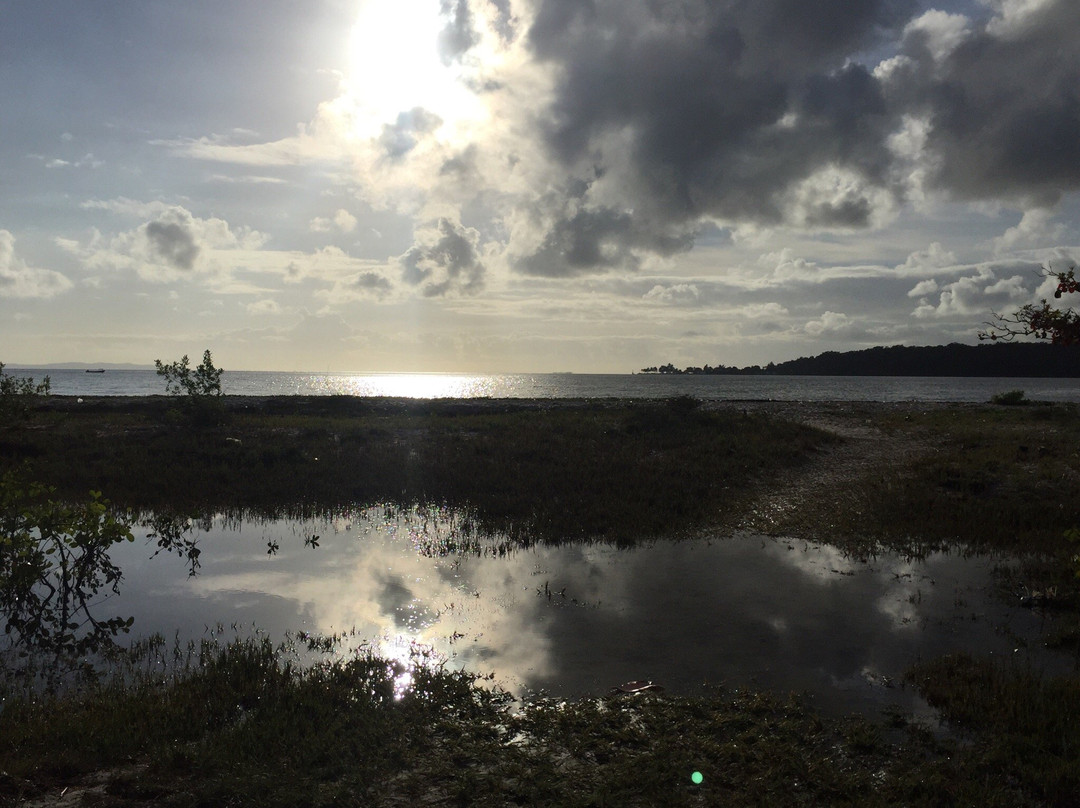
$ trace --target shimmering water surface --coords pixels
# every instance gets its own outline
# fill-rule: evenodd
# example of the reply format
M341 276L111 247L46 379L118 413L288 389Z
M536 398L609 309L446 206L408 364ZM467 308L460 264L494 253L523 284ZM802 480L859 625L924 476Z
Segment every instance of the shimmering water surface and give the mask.
M662 398L686 394L705 399L820 401L829 400L986 402L993 394L1023 388L1030 399L1080 402L1080 379L1028 379L917 377L713 376L686 376L643 374L335 374L225 371L222 381L224 393L232 395L342 395L426 398ZM165 386L153 370L111 370L98 374L75 370L35 369L4 369L12 375L50 376L53 393L60 395L163 395Z
M521 696L540 691L566 697L601 695L622 682L650 678L676 694L700 693L709 685L750 686L806 693L826 713L872 712L893 704L920 714L929 710L901 680L903 670L920 659L963 650L1062 666L1069 660L1037 650L1044 616L994 598L991 560L938 554L919 562L885 554L867 563L851 561L830 547L754 536L652 544L625 551L602 545L572 545L491 552L492 544L464 556L448 550L461 539L458 523L446 512L389 514L377 509L327 520L215 526L198 534L202 568L192 578L182 558L160 555L150 560L154 547L142 541L124 547L116 557L126 571L122 594L97 605L100 614L135 615L134 633L198 638L222 623L227 637L259 629L277 637L289 632L335 633L352 630L385 657L407 660L413 643L432 648L452 667L495 676L496 683Z

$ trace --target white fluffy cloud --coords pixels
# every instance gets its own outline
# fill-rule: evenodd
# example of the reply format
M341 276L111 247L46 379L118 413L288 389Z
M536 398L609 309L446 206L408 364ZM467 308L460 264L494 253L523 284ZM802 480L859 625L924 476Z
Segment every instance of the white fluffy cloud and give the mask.
M918 40L918 46L924 47L935 62L940 64L968 37L970 21L967 16L931 9L907 24L904 29L904 37L909 48L913 47L913 40Z
M356 227L358 219L345 209L339 209L330 217L317 217L310 222L309 229L314 232L328 233L335 230L345 233L352 232Z
M816 337L841 333L851 327L852 321L845 313L826 311L819 317L806 323L804 327L806 333Z
M1014 274L1003 277L998 276L1016 268L1016 263L997 267L986 265L976 268L975 274L966 276L941 286L936 304L927 299L932 292L928 285L926 294L912 314L917 319L940 318L976 318L987 315L989 311L1010 307L1031 300L1040 279L1037 265L1028 265L1028 274Z
M444 217L417 230L415 245L397 259L402 281L407 285L416 288L426 297L438 297L450 294L470 295L479 292L484 284L485 269L479 250L479 233L474 229L464 227Z
M994 239L993 245L996 253L1008 253L1018 249L1028 248L1051 242L1056 242L1062 238L1066 231L1064 224L1055 221L1055 211L1045 208L1034 208L1024 212L1019 223L1005 231L1000 237Z
M134 270L142 279L150 281L171 281L203 275L227 275L232 268L227 258L229 252L258 251L267 241L267 235L246 227L232 228L225 220L218 218L197 218L182 206L164 206L154 202L143 206L128 200L121 200L115 203L103 205L106 209L128 213L153 212L155 217L132 230L107 238L96 232L87 240L80 242L68 240L60 242L61 246L77 255L88 268L101 271Z
M919 282L908 293L908 297L915 298L922 298L935 293L939 290L939 285L935 279L928 279Z
M9 231L0 229L0 297L23 298L50 298L72 288L72 283L64 274L51 270L31 267L15 255L15 238Z
M670 305L693 305L699 303L701 296L700 292L696 284L684 284L655 285L642 296L646 301Z

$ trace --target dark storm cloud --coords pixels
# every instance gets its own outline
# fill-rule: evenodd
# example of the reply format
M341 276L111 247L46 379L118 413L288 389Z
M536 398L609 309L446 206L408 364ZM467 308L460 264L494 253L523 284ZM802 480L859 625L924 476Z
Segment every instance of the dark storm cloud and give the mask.
M401 158L414 148L421 137L432 132L441 125L442 119L437 115L421 107L417 107L399 113L394 124L384 124L379 141L387 156L395 160Z
M473 294L483 287L485 269L477 251L478 233L474 230L462 227L444 218L437 221L432 231L425 234L424 243L412 246L399 260L403 281L411 286L418 287L423 295L429 297L443 296L449 293Z
M514 37L516 30L516 20L513 15L509 0L489 0L489 4L493 7L496 13L494 21L495 30L504 41L509 41Z
M152 252L155 256L176 269L191 270L199 254L200 249L191 230L176 221L157 220L146 224L145 233Z
M1055 204L1062 192L1080 187L1080 35L1080 2L1060 0L1042 5L1011 31L999 25L978 27L939 65L933 64L925 32L913 31L903 45L909 60L892 78L888 88L895 103L929 116L931 124L927 147L938 160L934 183L961 198L1028 197L1041 204Z
M865 196L855 193L836 201L823 201L810 204L803 209L803 222L811 228L860 228L869 225L873 211L873 203Z
M903 23L911 6L907 0L829 0L817 3L788 0L733 2L627 0L543 0L528 36L534 54L557 65L561 76L554 101L543 117L545 141L553 157L572 170L587 161L603 169L613 159L606 138L617 136L620 149L629 149L631 160L620 181L626 196L626 211L583 207L571 216L556 219L536 257L521 262L523 270L558 275L556 258L565 257L565 273L623 265L631 247L669 253L691 246L663 230L674 227L684 233L704 217L773 223L795 220L813 226L865 226L874 212L870 197L802 199L796 211L789 191L822 168L844 169L867 185L885 186L890 156L885 144L893 123L876 79L865 67L848 63L850 54L877 44L887 26ZM624 238L621 253L596 249L597 241Z
M637 250L671 251L685 247L677 238L709 219L822 229L871 227L903 200L912 166L900 163L890 141L909 116L930 118L926 157L934 159L934 183L957 196L980 199L1027 195L1052 203L1063 190L1080 187L1080 2L1052 0L1015 32L984 20L971 22L975 33L940 65L917 25L908 27L922 9L909 0L540 0L526 40L534 56L557 71L553 101L536 115L548 154L572 176L602 177L609 172L607 196L583 195L570 213L549 207L535 253L516 262L523 271L554 275L634 267ZM908 59L893 71L875 71L877 59L861 65L866 53L891 54L899 46Z
M532 253L517 260L515 267L526 274L552 277L569 276L619 267L636 269L640 261L638 254L642 251L667 256L690 249L694 241L691 234L652 230L644 223L627 213L607 208L586 209L582 208L556 221L547 231L539 248Z
M370 294L378 297L382 297L389 293L392 289L392 284L387 278L373 271L368 271L359 274L352 283L353 288L360 292Z

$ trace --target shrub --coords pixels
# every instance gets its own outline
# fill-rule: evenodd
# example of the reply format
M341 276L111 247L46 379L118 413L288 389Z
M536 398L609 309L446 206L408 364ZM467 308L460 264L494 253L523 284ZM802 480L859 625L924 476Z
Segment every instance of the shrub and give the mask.
M190 367L188 355L184 355L181 360L166 364L159 359L154 360L157 374L165 379L167 394L181 400L189 420L196 424L207 425L220 423L224 418L224 410L221 399L222 395L221 380L223 369L214 366L210 350L204 351L201 364L194 368Z
M32 405L40 398L48 395L50 391L50 380L47 375L40 383L35 383L33 378L16 378L3 373L4 364L0 362L0 424L6 424L17 418L22 418L27 416Z
M1011 406L1026 405L1031 402L1025 398L1024 390L1019 389L993 395L990 400L992 404Z
M224 370L213 365L211 353L208 349L204 351L202 363L193 370L190 368L188 355L184 355L181 360L166 365L159 360L155 360L156 373L165 379L167 394L177 396L188 396L192 398L210 398L222 396L220 377Z

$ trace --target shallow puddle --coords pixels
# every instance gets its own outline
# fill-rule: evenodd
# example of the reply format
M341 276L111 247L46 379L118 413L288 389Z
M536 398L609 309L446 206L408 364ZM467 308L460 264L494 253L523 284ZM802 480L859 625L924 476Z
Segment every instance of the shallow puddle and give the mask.
M163 554L151 559L154 544L138 541L113 555L126 572L121 594L97 605L99 615L135 615L133 635L197 638L223 624L226 637L259 629L274 637L297 631L328 634L353 630L382 655L406 661L414 643L430 647L452 667L495 676L496 683L521 696L539 692L561 697L606 694L612 687L631 680L652 680L676 694L702 693L711 685L803 692L825 713L874 712L890 704L923 715L930 711L900 678L913 662L957 650L1020 658L1039 666L1064 667L1069 661L1039 649L1044 615L1001 602L993 596L992 560L937 554L921 562L885 555L866 563L849 560L831 547L750 536L714 540L653 543L628 550L599 545L571 545L463 555L448 552L460 537L455 519L441 512L391 514L377 509L329 520L223 524L198 532L201 568L191 577L183 559Z

